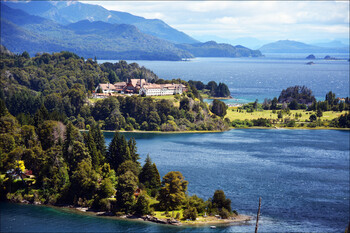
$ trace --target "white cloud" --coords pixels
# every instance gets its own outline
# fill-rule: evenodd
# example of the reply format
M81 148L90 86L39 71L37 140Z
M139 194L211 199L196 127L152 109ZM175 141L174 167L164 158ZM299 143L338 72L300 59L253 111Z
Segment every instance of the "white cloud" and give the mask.
M313 39L325 39L337 37L348 37L349 33L349 1L253 1L168 1L164 2L160 1L98 1L85 3L98 4L110 10L123 11L147 18L158 18L164 21L171 26L192 36L199 36L207 35L220 36L230 39L246 36L275 40L287 38Z

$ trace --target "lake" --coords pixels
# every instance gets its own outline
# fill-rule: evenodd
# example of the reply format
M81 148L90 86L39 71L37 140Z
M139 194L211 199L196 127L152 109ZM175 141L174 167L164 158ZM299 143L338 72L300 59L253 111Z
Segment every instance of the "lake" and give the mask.
M236 99L225 100L226 103L241 103L254 102L257 98L261 103L266 98L278 97L282 90L288 87L298 85L304 85L310 88L318 100L324 100L325 96L329 91L333 91L339 97L345 97L349 96L349 61L349 54L328 54L341 60L322 60L327 54L315 54L317 59L314 61L315 65L305 65L309 61L304 58L310 54L265 54L265 57L253 58L198 58L188 61L127 61L128 63L135 62L153 71L159 78L166 79L170 79L197 80L206 83L213 80L218 83L223 82L227 84L231 92L231 95ZM98 60L99 63L108 62L118 62L113 60Z
M219 133L169 134L125 133L127 138L135 137L140 155L143 163L148 153L157 166L162 177L169 171L180 171L189 182L188 195L196 194L200 197L206 199L212 196L215 190L223 188L228 198L232 199L232 208L243 214L256 215L258 204L258 198L262 197L261 219L259 223L259 232L289 232L293 231L302 232L344 232L349 220L349 149L350 132L334 130L294 130L240 129ZM1 203L1 220L0 231L26 232L58 232L62 231L77 232L85 231L116 232L231 232L254 231L255 225L254 220L244 225L219 227L213 230L208 227L175 227L163 226L150 223L122 221L82 215L53 208L36 206ZM113 133L105 133L106 142L110 143Z

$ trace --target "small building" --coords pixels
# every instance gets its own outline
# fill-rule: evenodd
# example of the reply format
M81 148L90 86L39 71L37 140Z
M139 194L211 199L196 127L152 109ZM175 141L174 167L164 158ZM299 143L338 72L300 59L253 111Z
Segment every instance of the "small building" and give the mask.
M98 93L100 90L100 93L107 94L117 92L116 89L116 87L112 84L109 83L105 84L100 83L96 88L95 91L95 93Z
M140 89L139 92L140 95L153 96L161 96L178 94L182 94L183 92L187 90L185 85L181 84L149 84L151 83L143 85Z
M126 85L126 82L118 82L113 84L115 88L115 91L119 93L123 93L123 91Z

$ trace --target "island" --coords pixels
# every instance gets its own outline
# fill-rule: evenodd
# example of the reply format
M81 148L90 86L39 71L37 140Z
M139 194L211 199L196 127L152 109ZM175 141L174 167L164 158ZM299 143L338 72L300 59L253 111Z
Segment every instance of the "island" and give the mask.
M316 59L316 57L312 54L311 54L307 56L306 59Z

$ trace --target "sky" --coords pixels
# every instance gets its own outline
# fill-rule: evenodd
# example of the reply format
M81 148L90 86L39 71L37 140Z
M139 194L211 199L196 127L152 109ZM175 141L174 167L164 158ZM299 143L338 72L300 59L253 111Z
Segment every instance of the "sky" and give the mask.
M150 19L156 18L162 20L171 26L191 36L196 39L203 41L211 38L220 42L229 42L237 38L248 37L257 38L262 41L273 41L286 39L307 42L320 42L349 37L349 0L345 1L91 1L85 2L91 4L98 4L109 10L123 11Z

